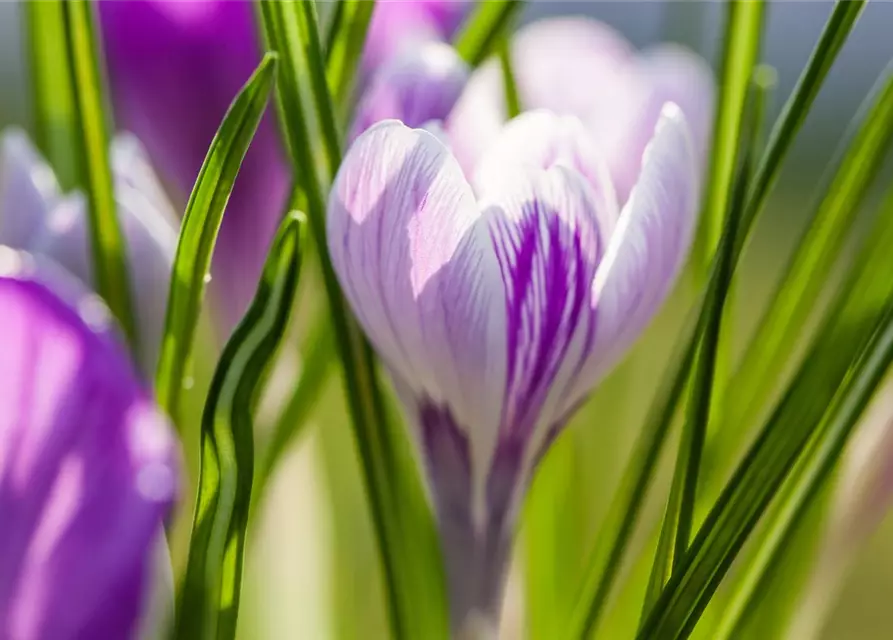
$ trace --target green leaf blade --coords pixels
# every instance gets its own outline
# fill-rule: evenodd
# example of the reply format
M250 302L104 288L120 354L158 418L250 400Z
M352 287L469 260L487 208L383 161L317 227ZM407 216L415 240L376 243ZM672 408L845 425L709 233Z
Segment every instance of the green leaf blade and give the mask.
M121 227L118 219L113 177L109 157L109 124L107 120L99 44L95 34L95 20L92 3L82 0L73 0L61 3L73 95L73 109L76 150L76 170L77 182L87 193L89 233L93 275L97 290L121 325L133 350L137 352L137 330L128 278L129 269Z
M478 2L473 13L463 25L454 42L454 46L461 57L472 67L477 67L492 53L497 49L501 40L506 37L508 29L523 7L521 0L492 0L485 2Z
M179 639L206 638L231 639L235 637L239 605L242 567L252 491L254 451L252 414L262 389L262 383L286 332L300 275L301 255L305 225L303 215L291 214L282 222L266 261L254 300L224 349L213 378L202 420L202 464L194 522L175 635Z
M210 146L187 204L176 251L168 300L165 325L155 381L157 401L176 423L179 417L180 401L209 272L213 252L225 208L237 174L264 112L275 77L276 57L268 53L232 104Z

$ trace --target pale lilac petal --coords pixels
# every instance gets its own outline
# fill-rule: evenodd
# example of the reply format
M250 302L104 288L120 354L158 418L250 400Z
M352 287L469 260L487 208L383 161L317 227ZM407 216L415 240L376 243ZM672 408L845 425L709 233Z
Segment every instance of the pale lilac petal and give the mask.
M431 121L442 121L448 116L460 94L469 75L469 68L452 47L443 43L431 41L407 50L384 65L375 75L369 87L364 94L357 111L353 127L352 139L380 120L396 119L413 128L422 126Z
M577 115L592 131L593 138L603 149L620 132L635 102L638 83L631 72L635 61L634 52L628 43L611 28L599 22L583 18L556 18L536 22L521 29L516 33L511 50L517 85L523 109L548 109L560 114ZM460 161L466 170L470 170L495 138L506 117L503 81L497 62L491 60L473 74L450 119L449 129Z
M176 446L170 426L145 395L121 345L105 329L109 314L95 298L72 294L74 285L59 277L52 282L70 287L66 303L44 284L46 276L31 269L29 257L4 248L0 252L0 306L4 310L0 340L0 517L4 524L0 529L0 636L17 640L85 637L130 638L137 625L144 597L153 541L170 508L176 492Z
M702 58L682 46L666 44L643 51L637 60L636 67L640 85L640 103L635 110L636 117L626 131L626 135L619 141L620 147L613 152L612 173L619 184L624 199L637 179L642 163L641 157L659 118L664 104L671 102L678 105L685 117L690 129L699 174L706 165L714 114L714 83L711 70Z
M640 177L621 213L617 228L598 270L593 286L597 331L595 347L578 385L578 396L586 392L626 351L655 314L669 293L687 257L696 221L699 184L696 159L685 118L677 106L671 103L664 107L653 138L646 149Z
M33 146L24 132L15 128L4 132L0 138L0 243L17 248L26 248L38 228L42 226L48 214L60 197L59 186L53 172Z
M488 430L494 440L501 410L505 368L503 289L499 268L471 188L448 149L427 131L410 129L396 121L383 121L362 134L348 151L329 198L327 231L330 254L340 283L362 326L391 370L409 386L418 401L452 410L455 421L465 429ZM475 465L477 474L485 473L486 465Z
M113 146L113 165L116 181L116 199L127 251L130 283L136 310L142 360L147 373L154 371L163 331L171 272L178 235L172 224L174 217L170 204L153 185L157 183L141 151L126 139ZM50 215L45 228L36 237L31 249L36 252L48 256L90 286L95 285L89 241L89 226L84 198L78 193L63 200Z
M605 245L612 234L619 212L619 207L605 162L592 142L590 133L576 117L568 115L559 115L547 110L533 110L522 114L507 124L479 162L474 177L473 184L478 195L485 195L488 190L497 189L506 180L511 181L518 168L529 170L544 170L560 165L576 170L587 180L596 200L594 207L598 218L599 234Z

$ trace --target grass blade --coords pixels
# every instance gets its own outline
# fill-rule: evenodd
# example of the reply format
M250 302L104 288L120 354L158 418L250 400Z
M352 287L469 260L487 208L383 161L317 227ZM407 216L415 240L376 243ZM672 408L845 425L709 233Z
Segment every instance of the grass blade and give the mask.
M155 382L158 403L177 423L179 416L180 402L214 248L222 217L237 174L263 114L274 81L275 55L267 54L231 106L211 144L186 207L174 261L161 349Z
M744 142L745 157L739 170L732 201L729 205L721 241L714 261L706 296L700 314L695 340L695 354L691 372L690 396L669 497L650 579L646 592L643 610L643 617L654 603L670 576L677 571L688 547L693 523L701 459L711 405L715 369L725 305L731 285L735 258L733 250L739 233L750 169L750 155L753 151L760 122L751 122L749 139ZM751 110L751 117L760 116Z
M498 52L504 89L506 104L507 118L511 119L519 115L522 111L522 107L520 98L515 79L515 74L513 68L511 53L511 48L509 39L505 37L499 47Z
M865 6L867 0L837 0L818 42L790 97L786 102L779 117L770 133L765 152L756 170L748 195L743 224L745 228L749 228L763 205L780 167L789 150L794 138L802 125L831 67ZM746 240L746 233L739 238L742 245Z
M92 3L82 0L73 0L61 3L74 103L72 129L77 132L75 139L77 184L85 190L87 199L92 270L97 292L105 301L121 325L132 349L137 354L137 330L129 287L128 264L123 238L117 214L114 186L109 157L109 132L99 45L95 32L95 21Z
M726 467L752 422L778 384L785 363L799 344L798 338L808 320L820 303L820 294L833 267L837 262L864 198L879 170L893 140L893 72L888 71L866 103L865 116L796 249L748 347L728 386L734 393L728 393L727 424L723 425L722 437L716 440L716 448L720 448L712 454L719 468Z
M327 192L341 157L316 161L329 150L338 148L331 139L323 141L328 128L313 126L318 120L317 108L332 111L332 101L325 83L318 83L319 70L324 68L322 52L307 46L300 38L302 21L309 20L300 3L259 2L258 6L268 48L281 52L283 62L277 94L280 118L292 156L293 168L307 199L311 231L320 254L323 277L337 351L343 366L345 390L382 566L392 635L396 638L426 637L436 638L445 636L448 629L439 546L406 438L388 420L372 351L347 307L328 257L325 226ZM310 88L323 95L306 96L303 79L310 79Z
M223 640L235 638L244 550L252 488L254 453L252 414L263 386L263 382L286 331L300 275L301 253L305 225L303 214L291 214L282 222L266 261L254 300L225 347L213 377L202 419L201 471L190 546L175 635L178 639L215 638Z
M501 40L507 36L508 29L523 7L521 0L491 0L476 3L474 11L465 22L454 40L454 46L461 57L472 67L477 67L492 53L496 50Z
M67 45L62 3L58 0L47 0L42 2L27 2L22 6L28 40L29 72L32 94L31 112L34 116L33 130L36 143L53 168L60 185L65 191L77 187L77 164L76 155L78 132L74 127L76 120L74 89L69 69Z
M739 148L748 91L760 51L762 30L766 6L763 1L734 0L728 4L721 67L720 91L713 132L714 139L710 165L710 172L706 186L697 254L705 271L710 264L712 255L719 243L724 217L728 209L728 199L731 192L736 164L740 155Z
M753 610L755 602L772 576L787 543L809 510L805 498L814 491L811 467L807 466L797 474L797 482L785 497L783 506L777 510L769 531L762 541L753 561L749 564L742 579L736 583L736 588L728 606L724 608L723 615L716 638L732 638L735 630L747 622L747 616ZM893 192L890 192L858 252L858 258L841 288L835 308L840 310L842 324L857 326L877 315L885 300L893 298L893 270L889 258L889 248L893 242Z
M374 0L342 0L336 3L336 15L339 19L333 23L327 38L328 44L326 51L326 74L338 115L346 118L350 107L350 100L353 95L357 75L368 29L375 6Z

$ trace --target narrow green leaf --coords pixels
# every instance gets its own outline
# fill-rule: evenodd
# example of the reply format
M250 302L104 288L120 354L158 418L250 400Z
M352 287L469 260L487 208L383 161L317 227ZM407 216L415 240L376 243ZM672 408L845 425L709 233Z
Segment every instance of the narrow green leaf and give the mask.
M491 0L476 3L474 11L463 25L454 42L454 46L461 57L473 67L479 66L490 54L494 52L503 38L507 37L507 32L514 19L523 7L521 0Z
M92 3L82 0L62 2L62 8L73 92L75 121L70 125L75 132L77 184L85 189L87 199L92 270L97 292L103 298L122 327L132 348L137 352L137 330L129 287L129 270L123 238L117 214L114 185L109 158L109 133L99 46L96 36Z
M713 146L702 215L699 241L696 247L704 271L708 268L720 238L737 161L739 157L739 141L742 137L743 116L749 87L759 55L766 4L761 0L733 0L727 5L718 101L713 133Z
M303 214L291 214L284 220L273 242L253 301L225 347L213 377L202 419L201 473L186 571L179 605L175 637L179 639L216 638L223 640L235 638L245 541L252 490L254 451L252 415L271 364L286 332L300 273L304 226Z
M338 113L345 120L349 113L356 80L368 29L375 6L374 0L342 0L336 3L336 15L340 14L339 22L334 22L327 39L329 44L326 53L326 68L328 81Z
M867 0L838 0L815 48L792 93L770 133L765 152L756 170L748 195L743 225L748 229L761 209L786 155L831 67L865 6ZM746 241L746 234L741 234L740 245Z
M676 460L676 465L654 562L643 605L643 619L654 603L671 575L678 570L687 550L693 525L697 486L700 473L700 463L709 415L714 384L713 380L724 309L732 279L735 263L734 248L740 228L750 170L750 155L753 150L758 123L750 122L750 136L744 140L745 159L738 171L733 198L729 205L722 237L713 265L706 298L702 307L695 339L697 346L691 373L690 396L687 406L687 414Z
M815 314L821 299L820 294L833 267L837 263L867 192L880 168L893 140L893 74L888 70L865 103L865 115L819 205L805 233L801 238L777 288L775 294L728 385L734 392L728 392L727 424L723 425L722 437L717 439L713 455L719 468L725 468L741 443L754 419L771 395L785 369L784 365L800 343L798 339L809 318Z
M812 466L805 464L796 477L796 482L786 494L783 504L773 515L769 532L765 535L753 560L748 566L724 612L716 638L731 638L734 631L747 622L746 617L754 608L754 603L770 579L788 540L794 535L801 521L808 514L808 505L803 501L815 490ZM834 307L842 325L859 326L877 315L885 300L893 298L893 265L889 259L890 246L893 246L893 192L891 190L857 254L857 260L844 281ZM807 459L810 463L818 454L819 444L815 444Z
M417 473L405 436L388 420L372 351L346 305L327 253L325 224L327 192L341 157L330 158L327 152L336 147L331 140L323 141L327 128L316 126L320 119L316 109L326 108L331 112L331 97L325 84L314 80L324 66L322 53L300 39L302 21L309 20L299 4L282 2L258 2L267 47L282 54L277 96L281 124L286 136L296 178L300 181L307 199L311 231L320 254L323 277L337 351L343 366L345 390L382 566L392 635L396 638L444 638L448 632L440 552ZM308 87L325 95L308 96L305 91Z
M42 2L26 2L22 6L28 43L29 75L32 93L31 112L34 118L33 130L36 144L53 168L60 185L65 191L77 187L77 161L76 156L78 132L75 127L76 119L74 89L68 61L68 54L62 3L60 0L47 0Z
M889 324L893 300L893 280L887 272L874 273L875 262L865 267L871 278L869 282L850 280L841 292L840 313L830 315L812 343L810 351L777 407L708 515L678 571L674 573L642 628L639 638L684 638L688 636L735 557L791 471L810 439L819 427L829 404L843 402L849 406L852 399L842 387L854 383L851 368L875 331L881 317ZM893 323L885 330L893 336Z
M509 39L505 38L500 45L498 51L503 81L506 105L507 117L511 119L519 115L522 111L522 107L520 98L516 83L511 56L511 48Z
M211 144L186 207L173 266L167 306L165 326L155 383L157 401L176 423L179 417L180 400L206 285L213 251L224 211L239 169L263 114L274 79L276 63L275 55L267 54L231 106Z

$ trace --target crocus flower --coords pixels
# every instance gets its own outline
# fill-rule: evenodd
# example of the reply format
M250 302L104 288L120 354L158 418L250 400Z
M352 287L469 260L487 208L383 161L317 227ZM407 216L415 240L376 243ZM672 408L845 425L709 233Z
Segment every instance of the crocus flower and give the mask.
M673 101L680 107L691 127L694 149L699 162L703 162L708 149L713 107L713 81L709 68L698 56L679 46L664 44L637 54L628 42L606 25L587 18L557 18L535 22L519 30L512 41L511 54L522 108L545 109L578 117L590 132L607 164L619 199L623 203L637 180L643 151L664 104ZM468 174L473 174L478 161L498 136L506 114L502 73L496 61L490 61L473 73L463 94L447 119L445 127L455 154Z
M23 132L11 129L0 137L0 243L49 257L87 285L93 284L86 203L81 193L65 194L61 192L52 170L33 147ZM137 141L130 136L119 136L113 141L111 152L118 210L130 265L129 274L146 374L154 370L164 325L171 270L177 239L172 222L174 214Z
M470 6L469 0L379 0L374 7L365 45L363 59L363 68L366 73L372 73L393 58L427 41L448 41L452 38Z
M117 125L135 134L145 146L180 208L185 204L214 135L232 101L260 61L259 31L253 20L253 3L246 0L209 0L189 3L178 0L133 0L126 2L100 1L100 14ZM268 247L288 196L289 175L271 112L263 119L239 173L222 223L213 266L218 304L230 322L237 321L251 297Z
M408 126L417 127L442 121L447 118L461 94L469 77L470 69L451 46L437 41L430 41L405 50L391 59L380 67L364 92L356 111L350 138L354 139L361 133L377 122L387 119L398 119Z
M497 612L514 520L537 461L574 410L636 338L664 300L687 254L695 219L699 185L696 156L684 116L675 104L666 104L650 137L635 186L622 208L597 147L580 120L543 111L524 114L502 130L469 182L448 146L436 135L392 121L380 122L359 136L347 153L330 195L327 234L332 262L349 303L390 372L418 437L437 512L449 579L453 620L457 631L493 618Z
M151 591L154 554L164 520L174 499L177 481L175 440L169 425L145 393L123 347L109 331L108 312L94 295L84 294L70 278L36 262L31 256L0 246L0 429L0 592L0 638L15 640L134 637Z

